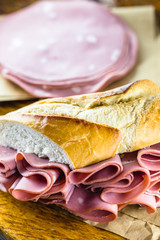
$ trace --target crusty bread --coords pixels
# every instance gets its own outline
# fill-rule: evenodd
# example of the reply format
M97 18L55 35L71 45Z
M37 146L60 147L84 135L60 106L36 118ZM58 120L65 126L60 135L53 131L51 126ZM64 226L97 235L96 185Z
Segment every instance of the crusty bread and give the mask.
M26 152L31 152L44 157L49 157L50 160L69 164L71 168L80 168L100 161L111 157L116 153L120 153L137 150L156 143L160 142L160 88L154 83L149 80L141 80L114 90L98 93L71 97L42 100L19 110L8 114L0 118L0 144L6 146Z
M54 161L69 164L71 168L77 168L97 162L110 157L114 155L118 147L118 145L121 139L121 132L117 129L105 125L97 124L80 119L57 116L46 116L22 114L15 114L6 115L0 122L0 144L6 146L26 152L32 152L40 156L47 157L52 161Z

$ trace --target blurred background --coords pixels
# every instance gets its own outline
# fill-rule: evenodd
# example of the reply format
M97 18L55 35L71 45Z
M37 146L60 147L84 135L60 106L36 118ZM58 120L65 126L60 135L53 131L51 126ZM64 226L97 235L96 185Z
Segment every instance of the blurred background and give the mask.
M99 2L105 3L109 6L132 6L149 5L154 5L158 12L159 10L160 12L160 1L158 0L96 0ZM37 1L38 0L4 0L0 0L0 14L4 14L12 12L24 7L25 7L30 4Z
M136 6L153 5L154 6L156 10L156 14L158 22L160 23L160 0L93 0L99 2L100 2L107 5L108 7L112 7L117 6L115 7L130 6ZM39 0L0 0L0 14L5 14L10 13L27 6L32 3L37 1Z

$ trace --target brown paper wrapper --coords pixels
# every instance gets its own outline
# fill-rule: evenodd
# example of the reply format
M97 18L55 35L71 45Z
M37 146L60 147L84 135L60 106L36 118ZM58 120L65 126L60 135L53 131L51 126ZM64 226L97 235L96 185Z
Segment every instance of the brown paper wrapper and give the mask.
M11 82L5 79L0 76L0 101L4 101L21 100L25 100L34 98L34 97L30 95L23 90L19 87Z
M160 238L160 208L158 208L156 213L152 214L148 214L145 210L141 208L137 205L129 205L123 209L119 212L118 217L115 221L108 223L98 223L90 221L84 221L87 223L94 226L114 233L131 240L159 240Z
M155 11L154 7L150 6L146 6L144 7L132 7L116 8L112 11L118 15L127 22L130 27L134 30L137 35L139 44L139 54L137 63L133 70L125 77L119 81L116 82L110 85L107 89L110 89L118 86L136 81L142 79L149 79L160 85L160 78L159 80L160 72L160 35L158 35L158 27L156 23L155 16Z

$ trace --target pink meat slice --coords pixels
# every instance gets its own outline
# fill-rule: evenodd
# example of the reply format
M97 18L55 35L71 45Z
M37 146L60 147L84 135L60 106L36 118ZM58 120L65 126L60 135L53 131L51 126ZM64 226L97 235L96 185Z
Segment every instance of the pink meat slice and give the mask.
M7 176L8 177L14 173L15 173L16 169L16 164L15 159L16 151L10 148L5 148L7 147L0 146L0 174L3 175Z
M128 68L128 72L132 67L133 63L133 59L135 59L137 54L137 49L133 49L136 44L136 40L135 36L131 31L131 30L126 27L126 32L127 30L130 37L129 41L128 38L123 52L120 62L117 62L111 67L105 71L100 72L96 74L92 74L90 77L76 78L76 82L75 83L75 79L71 79L71 78L66 81L65 79L60 81L54 82L56 81L52 82L51 81L47 83L48 88L54 88L52 87L59 88L64 88L64 83L66 88L71 87L73 87L77 85L81 86L91 84L89 83L95 84L102 79L103 79L109 82L109 78L107 76L111 74L116 75L117 70L119 70L125 67L126 70L126 64ZM19 81L23 81L27 83L29 83L33 85L43 86L44 85L44 81L39 80L38 82L33 79L30 78L12 71L8 69L7 70L5 66L1 66L2 75L7 78L11 78L12 81L17 78ZM132 59L130 56L133 51L133 54Z
M92 84L78 85L70 87L68 87L63 84L62 87L58 88L59 87L54 87L44 83L43 85L35 85L27 82L14 75L9 73L10 72L3 71L2 74L5 78L10 80L19 86L32 95L36 97L57 97L61 96L62 97L69 96L77 94L83 94L90 93L98 91L102 89L121 77L123 77L126 73L126 66L130 66L130 70L133 65L129 64L131 63L126 63L124 69L118 72L112 72L97 79Z
M157 205L156 198L153 196L146 193L141 194L138 198L135 199L130 203L135 204L140 204L142 208L143 206L149 214L154 213L156 210Z
M114 180L115 181L112 185L105 188L104 189L101 194L101 199L109 203L116 204L121 204L126 203L136 198L148 188L150 183L150 175L148 170L143 168L138 164L136 160L124 164L123 167L123 172L117 176ZM131 181L129 186L125 186L123 180L129 175L131 175L132 181ZM129 154L128 158L131 155Z
M52 162L47 159L40 158L34 154L26 153L17 153L16 158L17 168L22 175L24 174L24 172L26 169L30 171L37 171L40 169L49 170L53 170L55 174L55 180L54 178L55 183L50 190L49 194L50 193L56 193L62 189L67 184L68 180L67 180L70 170L68 166L64 164Z
M160 207L160 201L158 202L157 203L157 207Z
M136 42L136 38L132 31L126 26L124 24L124 28L126 29L124 46L123 47L122 57L108 68L102 70L96 73L92 73L88 76L73 78L66 79L62 79L59 81L48 81L47 84L48 86L57 87L61 87L63 88L64 83L66 87L70 87L76 85L83 85L90 84L96 81L101 77L105 76L110 73L113 73L125 66L127 62L131 62L130 56L133 50L134 48L134 51L133 53L135 57L134 58L135 60L137 53L137 49L135 49ZM38 81L34 79L19 73L8 68L4 65L1 65L1 70L3 75L3 72L7 72L11 75L17 77L22 80L31 84L38 85L43 85L45 82L39 78ZM2 70L5 69L4 71Z
M82 188L75 187L75 188L67 204L59 204L61 205L77 215L89 220L93 221L102 222L107 222L115 220L117 217L117 205L115 204L108 204L101 200L99 193L94 193L86 190Z
M48 192L45 194L41 196L40 201L41 202L47 204L52 204L56 203L56 204L60 203L67 204L74 190L74 185L67 183L59 192L55 193L49 194L49 192Z
M22 177L18 183L14 188L12 191L12 195L16 198L20 200L26 201L27 200L32 200L36 201L42 196L46 195L47 197L51 195L52 194L59 193L63 190L66 185L72 185L68 183L66 179L69 169L66 165L50 162L46 159L43 159L38 157L34 154L26 153L17 153L16 158L17 168ZM66 192L63 197L67 196ZM70 190L68 186L68 191Z
M137 54L138 50L137 45L137 40L133 32L130 31L132 30L128 30L128 31L130 35L130 40L129 44L130 46L130 50L129 54L125 58L121 60L123 64L115 71L111 72L105 76L99 79L95 85L93 85L92 90L92 92L95 92L100 90L107 86L113 82L123 77L132 69L135 64L135 62L137 58Z
M137 40L132 32L128 30L130 32L131 44L131 53L126 56L124 62L121 58L121 68L120 66L116 68L116 70L112 69L111 71L106 74L105 72L103 75L99 76L94 80L94 78L92 77L94 81L92 84L86 84L87 80L84 81L85 85L81 83L80 85L77 85L77 81L75 82L70 83L70 80L67 81L67 83L63 83L59 82L59 86L55 87L50 84L52 83L45 83L41 84L37 82L37 85L33 84L33 80L32 79L32 83L27 83L29 82L24 81L24 76L23 78L15 74L8 71L9 70L5 71L2 70L2 74L5 78L9 79L24 89L32 95L36 96L37 97L51 97L66 96L78 94L88 93L92 92L97 91L103 88L119 78L124 76L128 70L129 71L133 66L137 55L137 47L135 50L136 42ZM71 84L71 86L67 88L68 84ZM74 83L76 83L76 85L74 88Z
M139 163L141 166L146 168L152 171L159 171L160 169L160 143L159 143L157 144L156 144L150 147L140 150L138 153L137 159Z
M19 175L18 173L14 173L14 174L9 176L9 177L4 176L0 174L0 190L4 192L10 191L9 190L10 188L14 183L17 179L18 177L19 179Z
M100 69L105 68L111 64L112 55L116 49L118 58L123 49L125 38L125 33L124 28L119 19L108 11L102 6L98 4L86 1L76 1L58 2L52 3L48 1L44 1L35 4L17 13L14 13L3 19L0 25L1 38L0 41L0 62L7 67L16 71L24 75L29 76L34 79L41 79L45 81L74 78L86 76L95 73ZM96 67L92 71L89 67L94 64Z
M157 202L160 201L160 171L155 172L151 171L153 172L150 172L151 180L149 187L146 192L148 195L154 196Z
M76 185L79 184L85 184L89 185L99 182L103 182L112 179L121 173L123 169L120 158L118 155L115 155L114 157L92 165L78 169L72 170L69 174L69 182Z
M51 170L46 171L41 170L34 172L28 172L27 177L23 176L17 184L12 191L12 195L17 199L23 201L34 200L38 200L40 196L47 192L51 187L54 183L54 178L55 176L54 171L49 171Z
M111 187L116 188L114 187L121 188L125 188L130 187L134 179L134 175L131 173L125 176L121 179L118 181L117 182L117 178L112 178L114 179L105 182L97 183L94 184L90 186L91 191L95 192L96 191L100 191L104 189L105 188L109 187L113 188Z
M146 211L150 214L155 212L157 207L157 203L155 197L147 194L145 193L143 193L140 195L139 196L128 203L126 204L121 204L118 206L118 210L120 210L126 206L128 204L137 204L146 209Z

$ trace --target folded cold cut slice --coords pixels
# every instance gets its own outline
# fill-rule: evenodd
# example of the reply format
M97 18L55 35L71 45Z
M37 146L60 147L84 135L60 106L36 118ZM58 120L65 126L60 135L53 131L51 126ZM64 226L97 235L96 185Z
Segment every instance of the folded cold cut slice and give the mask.
M158 172L150 172L151 179L149 187L146 192L147 194L155 197L157 203L158 202L160 201L160 171L156 171Z
M4 192L8 192L11 187L17 180L20 176L20 175L15 173L15 174L12 175L8 177L4 176L1 174L0 175L0 190Z
M136 198L129 202L128 204L138 204L143 208L147 209L146 210L149 214L154 213L155 213L157 207L157 203L155 197L150 195L146 193L143 193ZM121 206L120 204L118 209L120 210L126 206L127 204L122 204Z
M66 165L62 164L54 163L50 162L46 159L39 158L35 155L33 154L21 153L17 153L16 158L17 168L19 172L23 177L18 185L12 192L12 195L16 197L15 193L17 193L17 192L21 194L22 191L29 192L31 194L37 192L33 197L31 196L33 200L37 200L42 196L46 196L63 193L64 198L67 198L67 195L70 193L72 185L67 182L67 173L69 172L69 168ZM41 187L39 188L39 192L37 191L38 187L35 185L39 182L41 183ZM23 188L23 186L26 186L26 189ZM66 185L70 185L68 186L66 188ZM57 200L57 195L55 196ZM32 189L32 192L29 191Z
M73 184L82 184L91 185L95 183L99 183L108 181L112 179L118 175L122 172L123 168L119 155L115 155L113 158L105 160L105 161L95 164L83 168L72 170L69 174L69 181Z
M46 204L51 204L55 203L64 207L80 216L82 215L88 219L96 221L109 221L114 220L117 216L117 205L111 205L103 201L100 197L100 193L94 193L85 189L77 187L70 183L69 184L68 177L69 169L67 165L56 163L50 162L46 159L40 158L33 154L23 153L16 153L16 151L8 148L2 147L2 158L4 153L4 152L8 150L7 156L11 158L10 162L14 162L16 166L17 172L10 177L6 177L0 178L1 184L2 185L1 190L4 191L9 191L12 195L14 197L19 200L24 201L32 200L33 201L39 201ZM107 164L103 163L101 169ZM4 166L8 163L4 161ZM113 158L113 162L117 162ZM89 199L88 205L86 204ZM12 157L14 154L15 158ZM112 162L107 165L112 164ZM117 160L120 162L120 159Z
M134 199L142 193L148 188L150 181L150 177L149 172L148 170L141 167L139 165L136 160L133 162L127 163L123 165L123 172L119 174L120 175L115 178L115 182L113 182L111 186L109 185L102 190L101 198L105 201L109 203L118 204L126 203ZM126 177L129 174L132 179L129 186L125 186L124 184L121 185L121 181L123 183L123 181Z
M15 171L16 166L15 159L16 152L13 150L9 148L7 148L0 146L0 170L1 174L3 174L7 177L8 177L13 174L14 174L16 170Z
M100 197L99 193L94 193L90 191L86 190L82 188L75 187L75 188L72 195L71 195L70 199L66 205L62 205L72 212L80 216L89 220L100 222L107 222L115 220L117 217L117 205L115 204L109 204L103 201Z
M63 197L67 199L68 191L70 194L72 185L67 182L67 172L69 172L69 168L63 164L52 163L44 159L36 157L34 154L20 153L16 153L16 151L8 148L1 147L2 153L1 159L3 159L3 168L1 168L1 183L4 187L3 188L9 189L10 193L16 198L23 201L31 200L36 201L43 195L48 196L63 192ZM13 169L12 176L8 176L7 173L8 161ZM6 157L4 161L4 155L6 152ZM6 177L2 175L5 173Z
M139 151L137 159L138 159L138 161L141 166L146 168L152 171L159 171L160 169L160 143L153 145L151 148L149 147L146 148L140 151Z

